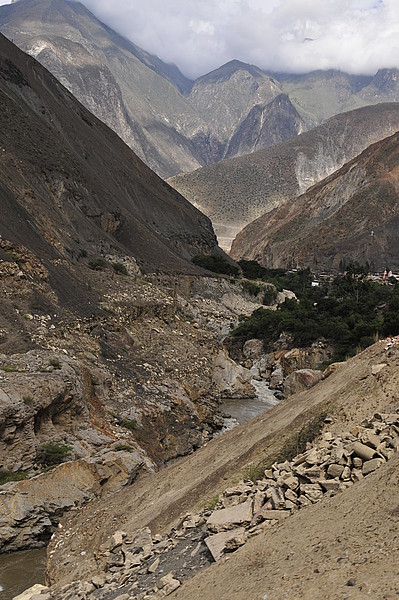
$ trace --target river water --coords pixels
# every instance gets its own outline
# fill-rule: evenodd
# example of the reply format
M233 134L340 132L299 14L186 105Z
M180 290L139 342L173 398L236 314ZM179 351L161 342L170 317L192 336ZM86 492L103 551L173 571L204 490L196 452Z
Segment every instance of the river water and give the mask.
M231 416L231 420L226 418L226 428L232 428L228 425L240 424L259 415L263 412L271 408L279 402L274 395L273 391L269 389L268 384L264 381L251 380L251 384L255 387L257 393L256 397L249 399L226 399L222 402L221 407L222 412Z
M10 600L15 596L21 593L36 583L44 584L44 576L46 561L46 548L24 551L8 554L4 554L0 555L0 600Z

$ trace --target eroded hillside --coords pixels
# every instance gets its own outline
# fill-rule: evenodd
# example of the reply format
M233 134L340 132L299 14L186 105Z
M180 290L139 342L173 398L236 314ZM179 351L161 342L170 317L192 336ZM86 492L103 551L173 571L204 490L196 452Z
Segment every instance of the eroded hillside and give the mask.
M237 236L232 248L232 257L255 258L266 266L292 268L308 266L317 271L329 271L338 269L340 261L355 261L361 264L369 263L374 271L382 271L387 267L398 270L398 174L398 133L373 145L333 175L316 185L303 195L286 203L250 224Z

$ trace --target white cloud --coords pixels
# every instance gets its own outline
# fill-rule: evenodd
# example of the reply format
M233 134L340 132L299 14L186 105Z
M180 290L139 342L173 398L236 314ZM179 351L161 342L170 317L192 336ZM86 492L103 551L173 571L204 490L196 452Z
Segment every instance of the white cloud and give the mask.
M255 64L267 70L295 72L331 68L341 69L353 73L373 73L380 67L399 67L399 2L395 0L217 0L117 0L81 0L99 18L146 50L157 55L165 61L175 63L189 77L194 77L209 71L234 58ZM9 3L1 0L0 4Z

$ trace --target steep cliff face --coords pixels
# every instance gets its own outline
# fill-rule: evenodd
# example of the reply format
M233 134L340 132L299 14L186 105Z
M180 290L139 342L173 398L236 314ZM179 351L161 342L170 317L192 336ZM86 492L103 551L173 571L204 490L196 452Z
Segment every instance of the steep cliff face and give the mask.
M255 104L269 104L280 92L279 85L258 68L238 61L232 61L195 81L188 99L209 124L212 132L225 142L228 142L236 130L237 125L241 120Z
M253 220L287 200L294 198L341 167L371 144L392 134L399 129L399 106L395 103L366 107L338 115L328 120L320 126L276 146L256 152L252 154L223 161L216 165L210 165L192 173L180 175L168 180L174 187L212 219L219 241L224 248L229 249L233 239L242 228Z
M255 259L270 267L310 267L315 270L336 270L341 260L348 262L356 261L363 265L368 261L375 270L382 270L387 266L395 270L399 269L399 237L398 233L399 213L398 193L399 185L399 133L371 146L358 157L349 162L341 169L300 196L267 213L248 226L237 236L232 248L232 256Z

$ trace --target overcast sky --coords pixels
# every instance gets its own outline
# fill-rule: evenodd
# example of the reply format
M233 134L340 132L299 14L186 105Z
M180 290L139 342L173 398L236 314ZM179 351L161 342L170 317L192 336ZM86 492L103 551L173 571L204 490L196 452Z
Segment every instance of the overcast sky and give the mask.
M97 17L144 49L159 56L163 61L176 63L186 76L194 78L215 68L234 58L257 65L266 70L297 72L333 68L360 74L372 74L382 67L399 67L399 0L81 0ZM0 4L8 4L10 0L0 0Z

